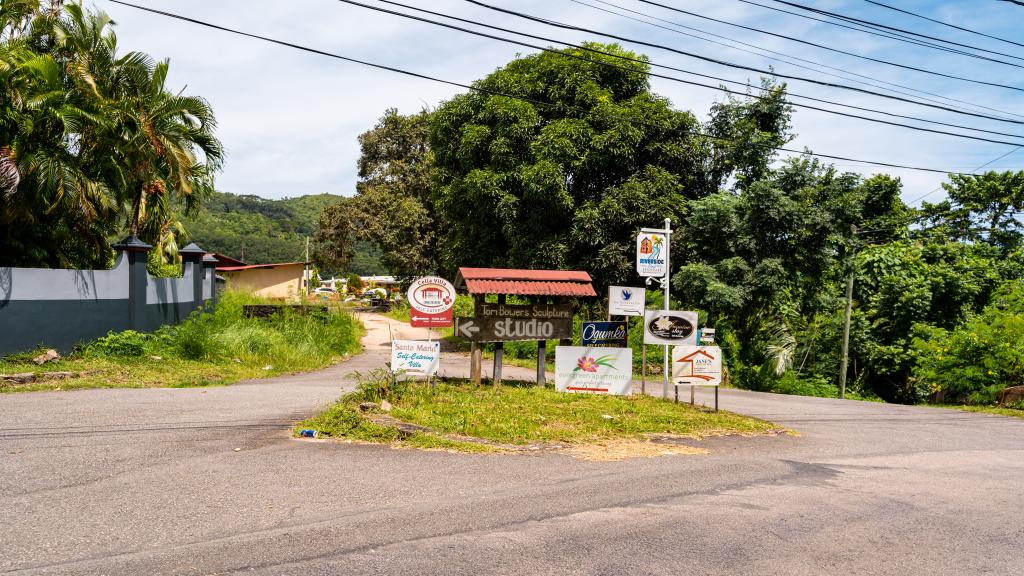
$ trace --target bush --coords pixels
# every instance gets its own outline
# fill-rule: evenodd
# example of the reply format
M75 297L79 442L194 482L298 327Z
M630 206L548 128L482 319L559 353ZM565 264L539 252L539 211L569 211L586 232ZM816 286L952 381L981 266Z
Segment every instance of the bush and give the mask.
M107 336L102 337L89 344L85 349L86 354L101 356L126 357L138 357L144 355L150 336L133 330L128 330L119 333L109 332Z
M921 393L934 400L944 402L963 402L973 404L989 404L995 401L997 395L1003 388L1024 384L1024 284L1014 281L1003 287L980 315L972 316L961 326L953 330L922 326L917 326L913 346L917 362L914 372L916 383Z

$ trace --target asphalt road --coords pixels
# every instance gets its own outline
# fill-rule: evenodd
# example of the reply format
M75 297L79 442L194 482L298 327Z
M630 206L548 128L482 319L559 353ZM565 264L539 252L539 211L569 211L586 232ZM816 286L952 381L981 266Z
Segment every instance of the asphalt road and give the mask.
M712 439L697 443L711 454L597 463L557 454L475 456L289 438L290 424L329 402L354 383L350 373L379 367L387 355L380 341L385 321L375 317L367 354L317 373L221 388L83 391L0 395L0 573L23 574L595 574L1024 575L1024 420L938 409L806 398L722 390L722 407L775 421L799 432L799 436ZM448 357L444 367L453 373L464 369L464 358ZM399 336L415 336L392 324Z

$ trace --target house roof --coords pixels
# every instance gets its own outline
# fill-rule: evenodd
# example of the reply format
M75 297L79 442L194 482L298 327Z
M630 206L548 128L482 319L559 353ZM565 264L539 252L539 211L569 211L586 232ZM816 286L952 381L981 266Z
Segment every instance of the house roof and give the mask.
M291 262L289 263L257 264L253 265L231 266L224 266L218 265L216 269L219 271L226 272L255 269L267 269L279 267L294 266L305 266L307 262Z
M590 275L584 271L539 270L484 268L462 267L455 282L458 287L465 285L470 294L503 294L545 296L597 297Z
M222 266L243 266L247 264L240 260L218 253L212 253L212 256L217 260L219 269Z

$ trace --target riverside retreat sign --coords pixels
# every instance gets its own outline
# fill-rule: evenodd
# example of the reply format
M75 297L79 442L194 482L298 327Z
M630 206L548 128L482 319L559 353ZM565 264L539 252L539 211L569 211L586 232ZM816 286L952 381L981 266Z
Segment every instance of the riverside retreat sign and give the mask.
M645 314L644 331L644 344L677 345L697 345L697 332L698 316L697 312L687 311L649 310Z
M663 277L667 275L666 234L659 232L641 232L637 237L636 241L637 273L642 277Z
M645 288L639 288L615 286L609 287L609 314L613 316L617 315L624 316L644 316L646 292Z
M406 293L410 304L410 326L415 327L438 328L452 326L452 309L455 303L456 291L451 283L440 277L429 276L416 279Z
M707 386L720 386L722 379L722 358L721 349L716 346L693 346L685 345L673 347L672 362L672 372L674 381L679 384L683 384Z
M403 340L392 340L391 369L393 373L403 372L410 375L431 376L437 372L439 366L440 352L440 341Z
M624 321L606 321L594 322L588 321L581 324L581 344L585 347L628 347L628 323Z
M456 319L456 335L472 342L496 342L530 340L550 340L571 339L573 334L572 320L573 312L571 304L539 304L525 305L491 304L485 303L478 306L476 317L460 317Z
M562 392L619 395L629 395L632 391L632 350L628 348L599 348L568 346L558 346L556 350L555 366L556 370L556 389Z

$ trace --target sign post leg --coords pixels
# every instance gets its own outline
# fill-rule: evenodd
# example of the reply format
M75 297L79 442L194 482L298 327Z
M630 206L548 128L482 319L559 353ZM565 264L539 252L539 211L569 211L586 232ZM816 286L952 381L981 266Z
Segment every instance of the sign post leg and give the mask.
M670 310L670 277L671 273L670 258L671 232L671 219L665 218L665 274L661 283L664 295L664 304L663 309L666 311ZM664 375L663 398L667 398L667 394L670 376L670 355L669 346L665 344L664 351Z
M642 343L641 347L642 353L642 375L641 373L642 381L641 379L642 385L641 390L644 395L646 394L646 345Z
M695 405L695 386L691 384L690 388L691 404L691 405Z
M537 344L537 385L541 387L545 387L546 373L546 341L540 340Z
M496 386L500 385L502 378L503 355L504 347L504 342L497 342L495 346L493 364L493 384Z
M482 361L482 351L480 343L473 342L471 345L471 365L470 376L473 384L479 386L481 383Z
M715 409L714 407L715 412L718 412L719 408L718 409L719 388L719 386L715 386Z

